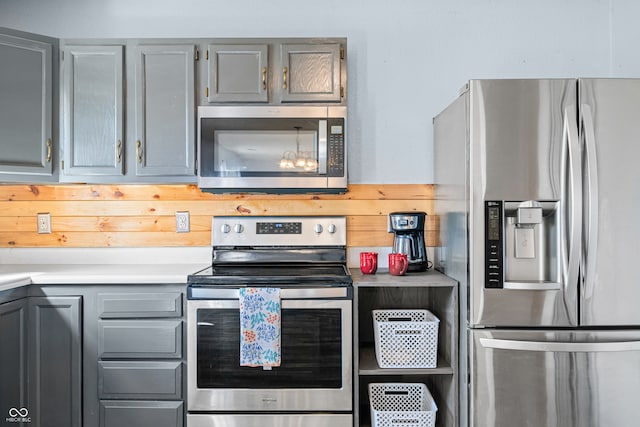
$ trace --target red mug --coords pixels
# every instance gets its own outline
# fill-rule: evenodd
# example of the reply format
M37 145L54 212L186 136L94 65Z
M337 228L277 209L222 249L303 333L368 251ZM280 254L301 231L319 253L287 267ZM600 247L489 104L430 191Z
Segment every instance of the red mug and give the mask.
M390 274L398 276L405 274L408 268L408 259L406 254L402 253L390 253L388 257L389 270Z
M360 252L360 269L363 274L375 274L377 270L377 264L378 254L375 252Z

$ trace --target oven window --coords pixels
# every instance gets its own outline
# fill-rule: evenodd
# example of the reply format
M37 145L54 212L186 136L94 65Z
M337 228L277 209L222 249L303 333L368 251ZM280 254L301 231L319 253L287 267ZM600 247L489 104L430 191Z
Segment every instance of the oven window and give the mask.
M341 342L342 330L342 311L338 309L284 309L281 313L281 366L268 371L258 367L245 367L239 365L240 329L239 311L235 309L202 309L197 311L197 383L199 389L214 388L254 388L263 389L286 388L342 388L342 346Z

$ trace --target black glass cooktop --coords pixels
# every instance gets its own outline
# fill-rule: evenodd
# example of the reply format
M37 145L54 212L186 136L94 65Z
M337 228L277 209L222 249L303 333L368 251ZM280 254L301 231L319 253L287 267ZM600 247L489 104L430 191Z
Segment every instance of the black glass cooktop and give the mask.
M256 284L284 285L306 284L339 284L343 285L352 283L352 278L346 266L342 265L272 265L214 265L188 276L188 285L249 285Z

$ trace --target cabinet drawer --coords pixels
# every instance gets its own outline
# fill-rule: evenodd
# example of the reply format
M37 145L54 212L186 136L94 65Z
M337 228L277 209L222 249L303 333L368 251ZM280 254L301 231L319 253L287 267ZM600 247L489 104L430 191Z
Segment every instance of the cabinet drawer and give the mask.
M104 359L113 358L129 359L156 358L181 359L182 355L182 320L152 321L123 320L121 321L104 321L99 323L98 334L99 357Z
M182 317L182 294L178 292L169 292L165 293L100 293L98 296L98 314L100 318L147 318L178 317Z
M126 426L145 427L182 427L184 423L184 410L183 402L175 401L171 401L167 402L163 401L148 402L134 401L100 401L100 427L122 427Z
M182 395L182 363L178 361L163 362L143 361L99 361L98 366L98 387L100 399L180 399Z

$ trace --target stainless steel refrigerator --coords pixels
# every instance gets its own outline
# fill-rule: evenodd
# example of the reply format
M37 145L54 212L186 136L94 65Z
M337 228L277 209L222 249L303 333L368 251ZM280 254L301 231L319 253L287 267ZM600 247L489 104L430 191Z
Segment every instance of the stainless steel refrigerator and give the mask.
M436 268L461 282L461 426L610 427L640 425L640 79L532 79L528 80L470 80L456 100L434 118L435 210L440 219L441 242L435 253Z

